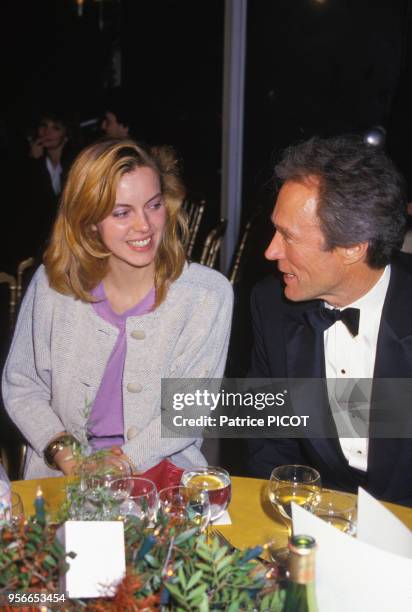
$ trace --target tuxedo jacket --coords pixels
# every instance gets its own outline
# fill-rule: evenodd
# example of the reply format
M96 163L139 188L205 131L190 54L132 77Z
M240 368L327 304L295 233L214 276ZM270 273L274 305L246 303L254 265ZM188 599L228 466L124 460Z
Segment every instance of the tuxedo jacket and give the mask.
M350 467L341 449L337 435L331 437L330 432L335 431L333 418L328 404L326 410L319 405L318 398L307 396L302 414L308 414L317 420L318 430L324 429L325 435L317 438L259 439L248 440L248 472L253 476L268 478L272 469L278 465L289 464L301 464L310 465L320 471L323 485L342 490L356 492L358 485L363 486L373 495L381 499L412 506L412 438L375 438L370 431L367 473ZM257 378L325 378L325 363L323 333L314 330L307 320L305 313L319 306L319 300L300 302L291 302L285 298L282 283L274 277L267 277L253 289L251 303L254 334L254 344L250 377ZM412 379L412 256L400 253L391 263L391 277L383 308L379 330L374 368L374 382L383 378Z

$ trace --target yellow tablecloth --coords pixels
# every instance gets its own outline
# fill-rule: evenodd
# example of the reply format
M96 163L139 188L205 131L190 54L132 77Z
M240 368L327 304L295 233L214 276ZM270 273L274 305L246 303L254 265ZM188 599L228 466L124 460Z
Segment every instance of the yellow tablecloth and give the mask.
M234 545L241 548L261 544L275 540L277 545L282 546L286 543L286 527L270 504L267 495L267 481L248 478L232 477L232 499L229 509L232 525L218 527ZM13 490L21 495L26 515L34 514L34 502L37 486L41 486L43 494L51 512L55 511L63 501L65 497L66 478L51 478L47 479L20 481L13 482ZM412 530L412 508L407 508L391 504L384 504L398 517Z

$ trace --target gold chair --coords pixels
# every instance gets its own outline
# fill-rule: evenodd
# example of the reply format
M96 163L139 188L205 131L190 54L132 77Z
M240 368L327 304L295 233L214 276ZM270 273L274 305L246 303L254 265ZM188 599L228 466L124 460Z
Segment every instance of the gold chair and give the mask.
M8 313L9 325L9 332L11 337L14 326L17 304L17 285L16 278L9 274L4 272L0 272L0 284L5 283L9 285Z
M232 285L236 283L239 279L239 273L241 261L243 261L243 256L245 248L252 226L252 218L246 224L239 244L234 255L233 264L229 273L229 280Z
M19 305L22 297L23 289L23 275L25 270L33 266L35 262L34 257L30 257L18 263L17 270L17 288L16 297L17 305Z
M8 437L7 446L0 448L0 454L1 460L10 478L16 478L21 479L23 476L23 470L27 446L25 441L17 430L12 422L7 420L4 425L7 429L8 433ZM34 265L35 261L32 256L20 262L17 267L17 278L4 272L0 272L0 283L5 283L9 285L8 315L9 321L9 335L11 339L15 323L17 310L23 294L23 287L24 271Z
M186 214L187 218L189 232L189 236L186 251L187 256L190 257L193 251L200 224L202 219L206 204L204 200L197 201L189 199L184 200L182 207Z
M200 263L213 268L216 262L217 257L226 231L227 223L227 219L221 219L215 228L211 230L206 238L201 256Z

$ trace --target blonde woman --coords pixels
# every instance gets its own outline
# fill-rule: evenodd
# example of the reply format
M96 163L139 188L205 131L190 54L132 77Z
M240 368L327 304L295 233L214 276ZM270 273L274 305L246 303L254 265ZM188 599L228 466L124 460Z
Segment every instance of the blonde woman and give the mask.
M75 438L92 450L110 448L115 456L124 455L139 470L146 470L166 457L181 468L204 464L198 438L160 439L161 378L166 377L220 377L224 370L229 336L232 304L232 292L228 281L219 273L203 266L186 263L181 241L185 226L180 207L183 189L176 172L176 164L169 151L162 149L149 154L131 140L106 140L89 146L76 159L69 174L49 247L24 299L3 376L3 396L6 409L29 443L24 478L46 477L72 473L75 463L70 451Z

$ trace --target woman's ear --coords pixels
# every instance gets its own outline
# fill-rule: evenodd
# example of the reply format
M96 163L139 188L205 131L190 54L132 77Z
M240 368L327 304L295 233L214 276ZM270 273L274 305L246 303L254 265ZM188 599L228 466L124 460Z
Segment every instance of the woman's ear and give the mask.
M92 231L94 232L98 232L98 229L96 224L92 224L91 227Z

